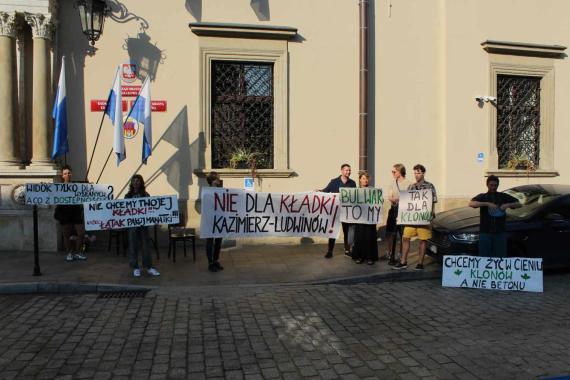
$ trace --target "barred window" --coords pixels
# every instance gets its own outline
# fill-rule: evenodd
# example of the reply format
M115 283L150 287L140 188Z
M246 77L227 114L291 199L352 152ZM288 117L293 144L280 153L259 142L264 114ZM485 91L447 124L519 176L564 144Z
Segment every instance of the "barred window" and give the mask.
M538 168L540 155L540 122L541 118L540 111L540 77L533 77L510 75L497 75L497 140L498 162L500 169L517 169Z
M211 136L212 168L249 168L252 164L259 169L270 169L274 167L274 112L273 81L273 63L221 61L212 61L211 94Z

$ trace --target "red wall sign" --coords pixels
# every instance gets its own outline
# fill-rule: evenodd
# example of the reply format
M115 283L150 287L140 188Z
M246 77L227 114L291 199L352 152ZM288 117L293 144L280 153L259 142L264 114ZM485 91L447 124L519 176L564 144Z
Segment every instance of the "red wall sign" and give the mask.
M152 100L151 103L151 108L152 112L167 112L167 100ZM107 100L90 100L90 106L91 112L103 112L106 106ZM122 104L123 112L127 112L132 106L135 100L128 101L123 99Z
M107 102L107 100L91 100L90 104L91 112L104 112ZM125 113L128 109L128 103L125 99L122 102L122 109Z

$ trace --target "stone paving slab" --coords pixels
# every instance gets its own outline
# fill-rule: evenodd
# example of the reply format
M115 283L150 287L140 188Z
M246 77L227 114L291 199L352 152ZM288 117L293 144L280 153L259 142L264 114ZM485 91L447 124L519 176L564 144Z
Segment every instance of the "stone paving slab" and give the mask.
M179 248L176 263L167 257L167 250L161 249L159 261L153 253L154 263L161 273L160 277L154 278L144 274L139 278L133 277L126 257L115 253L98 250L89 253L86 261L65 262L63 253L40 252L41 276L32 276L33 268L33 252L0 252L0 293L55 292L97 292L104 286L114 285L127 287L138 286L148 288L163 287L210 286L228 285L235 286L249 286L273 284L348 282L362 282L381 279L392 281L400 279L412 279L439 276L441 267L437 264L426 258L426 269L423 274L410 269L402 273L392 270L384 259L374 265L356 264L344 255L338 246L332 259L323 259L326 246L317 244L287 245L272 245L257 245L223 249L220 260L225 269L220 272L212 273L207 270L207 262L203 246L197 246L196 262L193 259L190 250L185 258ZM409 261L411 269L417 261L417 253L411 251ZM385 252L384 246L380 242L380 251Z
M161 287L141 298L102 298L94 294L72 295L0 295L0 379L223 379L537 379L570 374L570 302L570 274L545 277L545 293L506 292L468 289L442 288L438 280L354 285L306 285L241 287L223 286L198 286L185 293L169 292L169 287Z

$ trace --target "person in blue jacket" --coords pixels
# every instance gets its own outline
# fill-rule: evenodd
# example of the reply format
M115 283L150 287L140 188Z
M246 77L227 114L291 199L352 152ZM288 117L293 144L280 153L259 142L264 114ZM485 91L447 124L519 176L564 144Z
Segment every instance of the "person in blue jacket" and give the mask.
M317 191L332 193L339 193L339 189L342 187L347 187L356 188L356 182L349 178L351 174L351 167L348 163L341 164L341 173L339 177L333 178L325 188ZM346 223L342 223L342 227L344 239L344 244L345 256L351 257L351 249L349 239L349 229L352 224ZM328 249L324 257L328 259L332 258L336 239L330 238L328 242Z

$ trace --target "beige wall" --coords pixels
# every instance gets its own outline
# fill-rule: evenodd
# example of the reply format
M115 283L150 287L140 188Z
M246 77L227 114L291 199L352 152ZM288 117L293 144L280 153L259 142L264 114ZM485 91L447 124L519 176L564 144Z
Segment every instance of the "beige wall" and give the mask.
M304 191L324 186L331 177L338 175L340 163L348 162L356 166L358 151L358 48L355 38L358 34L358 2L338 2L331 8L330 0L296 1L270 1L271 22L259 22L248 0L202 1L201 21L298 27L299 41L288 42L289 63L289 166L296 174L290 178L263 178L258 189L265 191ZM168 113L153 113L153 138L155 143L159 141L147 166L140 167L140 133L135 139L126 141L127 159L117 168L112 157L104 172L100 182L115 184L120 190L133 173L138 172L147 179L154 178L149 187L150 194L187 193L190 200L199 199L199 188L203 182L192 174L192 170L200 167L203 157L198 143L200 128L199 73L199 38L190 31L187 23L197 21L181 2L157 13L154 2L124 1L129 12L145 19L149 25L147 32L151 39L163 52L164 57L152 86L152 98L168 100ZM90 153L102 114L89 111L89 100L94 99L105 99L117 65L128 59L128 52L122 48L127 36L136 37L139 28L136 22L119 23L107 18L103 36L96 44L97 51L94 55L84 57L84 89L76 88L78 95L84 90L84 116L78 111L72 116L74 125L81 125L84 117L86 136L84 142L81 129L71 132L71 138L74 142L69 159L80 168L86 163L85 146ZM188 136L179 145L189 145L188 154L175 160L174 165L164 166L182 147L159 139L178 117L186 112L187 116ZM110 121L106 118L89 179L94 180L98 176L112 144L112 129ZM82 58L73 31L78 25L63 24L59 33L61 53L76 57L76 69L80 71ZM242 187L242 178L226 178L224 184L233 187ZM75 10L70 6L64 6L62 17L73 18ZM82 105L75 101L75 112ZM189 185L188 190L182 188L186 180ZM183 179L177 180L181 170Z
M478 95L489 95L489 55L480 47L480 43L486 40L496 40L542 44L570 46L570 29L565 16L570 8L570 3L563 1L476 1L446 1L446 22L447 78L446 82L447 102L445 122L448 141L457 142L455 147L448 146L448 155L447 166L443 169L449 174L446 183L447 192L450 196L473 193L472 188L483 188L483 181L478 181L484 174L485 166L475 163L475 156L478 151L484 151L488 157L489 105L479 108L473 98ZM555 123L554 168L560 172L560 177L542 178L504 178L501 185L504 188L527 183L568 183L568 150L565 145L568 140L568 114L566 105L569 100L568 91L570 68L567 59L555 59L554 63L555 77ZM453 173L462 173L453 177Z
M402 162L409 168L418 161L428 167L427 177L432 180L448 204L458 204L457 200L465 199L483 190L489 155L489 117L490 103L480 109L474 99L477 95L497 95L489 93L490 72L489 55L480 45L483 41L492 40L569 46L569 26L565 19L570 3L562 1L495 1L441 0L437 1L404 0L396 2L376 2L376 104L377 120L376 131L377 177L385 181L391 180L389 170L393 163ZM555 125L554 166L561 176L545 178L503 178L502 188L529 183L568 183L568 150L565 145L568 138L568 111L563 105L570 101L568 90L570 68L566 59L555 59ZM479 164L475 158L478 152L485 153L485 161Z
M270 21L260 21L248 0L189 0L169 3L158 10L155 1L123 0L130 21L107 17L104 32L92 55L85 54L88 44L81 34L77 11L70 1L60 2L56 54L67 56L71 152L67 159L76 169L76 177L81 177L90 155L102 114L89 111L90 99L106 99L117 66L130 58L124 44L127 38L136 38L140 30L140 20L147 21L150 43L162 51L162 59L152 86L152 99L168 101L168 112L153 114L153 141L156 146L147 166L140 165L142 131L134 140L126 140L128 158L117 168L113 156L99 182L114 184L120 191L136 171L148 180L150 194L176 194L189 199L192 226L198 224L196 200L203 182L192 171L203 167L204 160L200 132L200 38L187 25L196 21L296 27L301 38L288 42L288 114L289 168L296 174L289 178L263 178L257 190L283 192L308 190L324 186L330 178L337 175L340 163L351 163L356 172L358 160L358 0L269 0ZM570 26L566 20L570 3L564 0L409 0L387 1L372 1L371 101L372 171L377 187L389 184L391 164L402 162L407 166L412 180L412 165L422 163L428 168L427 178L436 185L441 200L440 209L462 204L475 193L483 191L489 156L490 104L478 107L474 96L490 94L490 56L480 45L485 39L570 46ZM542 178L504 178L502 188L525 183L569 182L570 150L565 147L569 137L570 70L567 59L554 59L555 83L554 146L554 167L561 176ZM106 118L89 178L93 181L98 177L112 144L112 125ZM224 178L225 186L242 187L241 178ZM476 162L477 152L485 153L485 163Z

